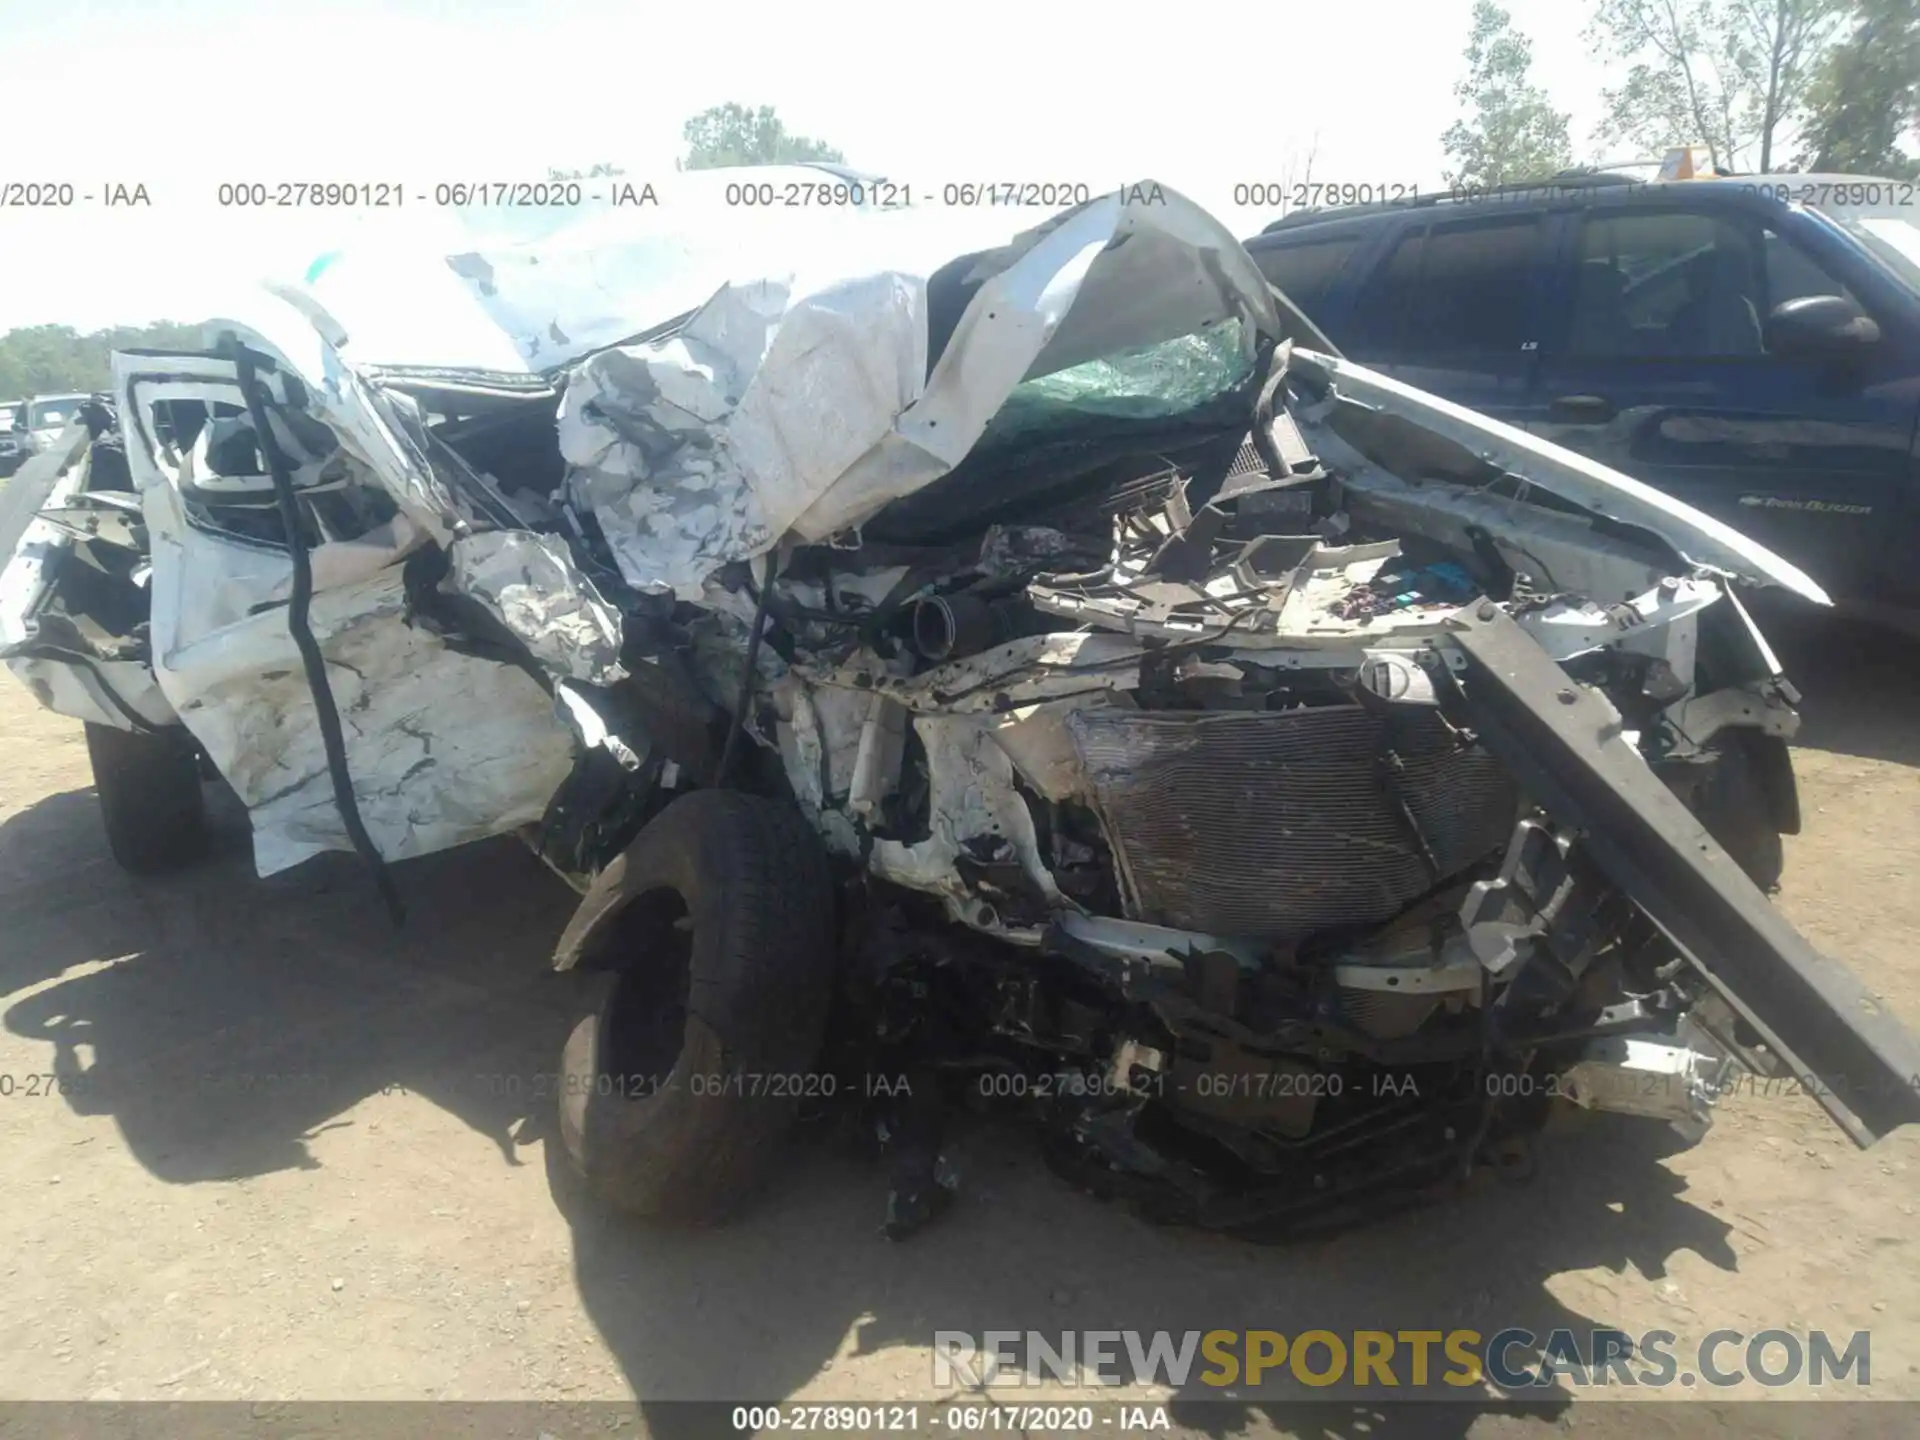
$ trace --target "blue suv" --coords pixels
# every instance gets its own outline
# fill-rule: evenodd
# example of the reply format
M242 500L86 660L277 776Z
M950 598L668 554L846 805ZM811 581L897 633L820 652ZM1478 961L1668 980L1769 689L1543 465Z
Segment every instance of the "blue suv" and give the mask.
M1810 573L1847 609L1910 623L1920 612L1920 449L1920 183L1806 175L1647 182L1598 173L1479 193L1288 215L1245 244L1265 274L1343 352L1362 363L1597 459L1734 524Z

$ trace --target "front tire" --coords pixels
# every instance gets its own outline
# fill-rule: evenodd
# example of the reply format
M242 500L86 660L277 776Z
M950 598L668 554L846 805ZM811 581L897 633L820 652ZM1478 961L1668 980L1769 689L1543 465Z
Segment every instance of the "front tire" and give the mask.
M108 847L121 867L134 874L154 874L192 864L206 855L209 839L198 757L185 732L172 728L140 733L88 722L84 729Z
M615 970L600 1009L577 1026L562 1051L559 1136L572 1171L601 1204L650 1220L695 1225L717 1222L733 1212L767 1174L814 1074L833 990L835 958L832 884L821 842L792 805L716 789L684 795L659 813L615 864L619 910L595 956Z
M1767 768L1785 766L1785 785L1792 786L1791 760L1785 746L1774 738L1738 729L1723 732L1713 747L1717 753L1710 776L1701 787L1696 812L1710 833L1758 887L1770 894L1778 889L1784 868L1782 808L1773 791L1779 783Z

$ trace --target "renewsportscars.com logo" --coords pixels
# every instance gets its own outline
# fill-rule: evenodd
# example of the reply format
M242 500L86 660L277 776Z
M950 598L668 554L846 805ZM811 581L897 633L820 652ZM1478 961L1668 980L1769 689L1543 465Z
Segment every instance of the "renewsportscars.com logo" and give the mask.
M932 1376L937 1387L1008 1388L1049 1384L1240 1388L1292 1383L1313 1387L1418 1389L1438 1386L1444 1394L1487 1384L1508 1392L1556 1386L1633 1388L1848 1385L1862 1390L1871 1384L1870 1331L1855 1331L1840 1341L1824 1332L1716 1330L1686 1345L1675 1332L1555 1329L1544 1336L1515 1326L1487 1334L1476 1330L1236 1331L935 1331Z

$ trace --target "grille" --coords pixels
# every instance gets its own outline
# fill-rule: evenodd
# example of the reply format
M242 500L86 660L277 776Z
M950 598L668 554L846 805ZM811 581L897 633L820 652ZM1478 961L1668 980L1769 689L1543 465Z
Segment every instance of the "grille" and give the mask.
M1110 708L1074 712L1068 724L1117 855L1129 917L1163 925L1283 941L1333 927L1375 925L1391 918L1436 883L1414 831L1423 838L1442 877L1458 874L1499 848L1509 836L1518 801L1517 787L1490 756L1462 748L1434 710L1408 707L1384 714L1343 705L1282 712L1132 712Z
M1242 445L1228 471L1228 478L1232 479L1251 474L1265 472L1266 464L1253 440L1249 438Z

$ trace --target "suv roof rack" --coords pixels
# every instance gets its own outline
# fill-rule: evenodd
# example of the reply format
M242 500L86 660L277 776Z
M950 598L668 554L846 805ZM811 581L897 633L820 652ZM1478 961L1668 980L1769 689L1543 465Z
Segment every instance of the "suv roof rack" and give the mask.
M1486 198L1527 193L1533 191L1607 187L1645 183L1629 175L1606 169L1573 168L1546 177L1483 187L1468 186L1401 199L1371 202L1330 208L1312 208L1289 213L1263 227L1260 233L1265 235L1306 225L1403 209L1458 203L1468 203Z

